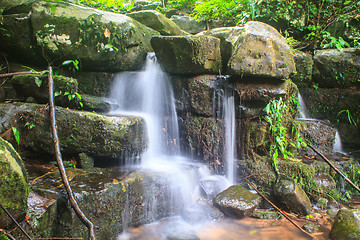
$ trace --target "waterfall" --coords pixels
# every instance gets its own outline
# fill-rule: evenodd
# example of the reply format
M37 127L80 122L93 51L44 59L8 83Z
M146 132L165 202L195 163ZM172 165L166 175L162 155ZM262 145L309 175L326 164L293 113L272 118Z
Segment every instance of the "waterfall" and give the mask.
M223 116L225 128L225 145L226 163L225 161L226 167L226 177L232 184L236 184L236 160L235 162L236 154L235 156L236 148L236 125L234 95L234 90L226 86L224 93L223 106L224 111L223 112Z
M334 145L333 148L333 152L338 153L340 153L345 154L343 150L340 134L339 134L338 130L336 130L335 139Z
M205 165L188 160L180 154L178 124L173 91L168 77L162 70L160 66L157 62L154 54L148 54L145 66L143 70L138 72L123 72L114 76L110 97L114 103L118 105L118 109L114 109L111 113L113 115L125 115L142 117L146 125L147 145L146 151L141 156L141 163L136 168L148 170L158 173L165 177L168 186L163 186L168 189L171 208L169 212L179 215L196 205L200 198L200 186L203 186L205 192L210 194L216 194L228 187L230 184L220 177L212 177L214 187L209 186L209 181L210 171L206 169ZM156 211L161 211L158 207L156 197L149 199L143 199L144 203L147 207L146 218L155 221L157 216ZM200 216L207 215L197 209L192 211L198 212ZM150 186L146 191L152 191ZM130 216L124 212L124 216ZM197 219L198 215L193 217ZM152 195L156 196L156 192Z
M308 119L309 117L308 115L306 106L304 101L300 93L298 93L298 100L301 106L299 110L298 118L301 119Z

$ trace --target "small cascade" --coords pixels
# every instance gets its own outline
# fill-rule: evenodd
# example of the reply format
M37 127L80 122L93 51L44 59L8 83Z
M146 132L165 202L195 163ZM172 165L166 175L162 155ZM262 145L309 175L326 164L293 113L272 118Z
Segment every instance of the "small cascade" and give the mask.
M226 177L232 184L236 184L236 160L235 162L236 156L236 125L234 95L234 90L228 87L226 87L224 93L223 106L224 110L223 112L223 116L225 127L225 143L226 165Z
M334 145L333 148L333 152L337 153L341 153L344 154L344 150L343 149L340 135L338 131L339 130L336 130L335 139Z
M309 117L307 111L306 105L300 93L298 93L298 100L301 106L299 110L298 118L301 119L308 119Z

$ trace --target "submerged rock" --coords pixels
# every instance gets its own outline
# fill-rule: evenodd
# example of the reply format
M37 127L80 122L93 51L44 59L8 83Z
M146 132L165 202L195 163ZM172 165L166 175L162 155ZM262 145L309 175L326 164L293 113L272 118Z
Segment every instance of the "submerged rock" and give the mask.
M136 20L150 28L151 28L157 31L162 35L188 35L190 34L184 31L175 23L169 19L164 15L154 10L145 10L143 11L139 11L127 14L127 16L128 16Z
M57 123L60 147L64 154L75 154L83 152L95 156L120 157L132 153L137 154L143 151L145 146L143 141L142 120L137 117L111 117L83 111L79 111L56 107L56 119ZM48 109L46 105L34 104L22 104L0 104L0 115L1 125L0 132L4 132L12 126L16 127L20 134L20 147L24 148L37 152L42 152L53 153L53 148L50 131L50 120L48 117Z
M259 205L261 201L261 197L259 195L251 193L250 191L242 187L237 185L233 185L224 191L218 194L213 200L214 206L218 208L222 212L226 215L237 218L241 218L250 215L253 210Z
M360 210L356 209L352 210L340 209L336 215L334 224L333 225L330 234L330 239L335 240L353 240L360 239Z
M216 74L221 70L221 64L220 41L218 38L202 36L192 36L156 36L151 39L151 43L159 62L167 72L175 74L181 74L196 75L205 73Z
M345 88L355 86L359 88L360 86L359 76L360 74L360 53L359 49L353 48L347 48L340 51L336 49L324 50L320 50L315 53L314 58L314 71L313 75L314 80L318 83L320 87L331 88Z
M250 21L244 25L244 29L235 45L233 52L228 64L228 74L238 75L280 78L286 78L295 72L294 54L284 37L274 28L264 23L254 21Z
M302 188L292 179L288 178L281 174L274 187L274 191L275 195L280 202L290 210L297 214L306 215L310 214L311 210L311 203L308 197Z
M27 199L29 192L29 187L27 183L27 175L21 158L10 143L6 141L2 138L0 138L0 201L4 206L17 221L22 220L26 213L27 207ZM13 223L6 213L1 209L0 212L0 228L3 229Z

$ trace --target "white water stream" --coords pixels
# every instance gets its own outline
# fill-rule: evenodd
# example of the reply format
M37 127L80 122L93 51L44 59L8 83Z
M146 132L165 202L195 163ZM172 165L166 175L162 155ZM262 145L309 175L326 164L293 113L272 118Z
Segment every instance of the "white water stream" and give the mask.
M231 184L224 177L211 175L209 170L205 165L191 161L180 154L178 125L174 97L170 82L166 74L162 71L153 54L149 54L143 71L135 72L125 72L115 75L111 90L111 99L120 107L110 113L113 115L119 115L138 116L143 118L146 126L147 143L147 148L141 157L141 163L137 168L150 170L162 174L168 178L170 192L170 196L174 210L168 212L176 212L175 208L186 211L197 206L198 202L201 201L200 191L205 192L209 196L213 196L226 188ZM227 129L227 142L233 142L235 133ZM232 180L235 176L235 171L234 167L230 167L227 171ZM227 113L230 117L230 126L235 125L234 113ZM198 215L204 215L206 214L198 209L191 209L192 212L198 212ZM123 233L118 239L127 239L127 234ZM227 155L234 160L234 153L230 151ZM151 215L157 215L151 212L147 213L149 219L154 219ZM223 104L233 104L233 97L229 97L229 102ZM195 219L201 218L201 216L192 216ZM129 213L124 213L123 216L129 216ZM127 219L124 225L127 226ZM146 203L151 204L156 205L156 203ZM181 211L176 213L181 215Z

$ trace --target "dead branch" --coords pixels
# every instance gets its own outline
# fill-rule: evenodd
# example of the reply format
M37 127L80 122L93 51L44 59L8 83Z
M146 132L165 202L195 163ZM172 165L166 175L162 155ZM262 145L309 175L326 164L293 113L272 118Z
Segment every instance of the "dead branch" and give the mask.
M0 238L4 235L11 240L17 240L11 235L9 235L11 234L6 231L2 229L0 229L0 233L4 234L2 235L0 235Z
M249 177L246 177L245 179L248 184L263 198L271 205L282 215L296 227L304 233L313 239L317 239L314 237L303 229L298 225L285 213L273 203L260 192L247 178Z
M54 145L54 150L58 167L60 172L61 177L68 195L71 205L77 215L83 223L89 230L89 239L93 240L97 239L95 237L94 226L92 222L86 217L79 207L77 203L66 175L65 167L64 167L61 155L59 144L55 114L54 98L53 89L53 84L52 69L50 65L48 69L49 89L49 104L50 114L51 128L52 138Z
M37 75L42 74L42 72L38 72L28 71L26 72L18 72L12 73L0 74L0 78L11 77L17 75L27 75L25 74L31 75L29 74Z
M311 149L327 162L332 169L333 169L342 177L353 187L360 193L360 188L357 186L348 178L336 167L335 166L335 165L321 153L319 151L309 144L307 144Z
M30 10L28 14L24 17L20 18L15 18L15 20L19 21L23 21L29 19L32 13L32 10Z
M33 240L32 239L19 224L5 207L0 201L0 206L4 211L11 219L24 234L29 240Z

